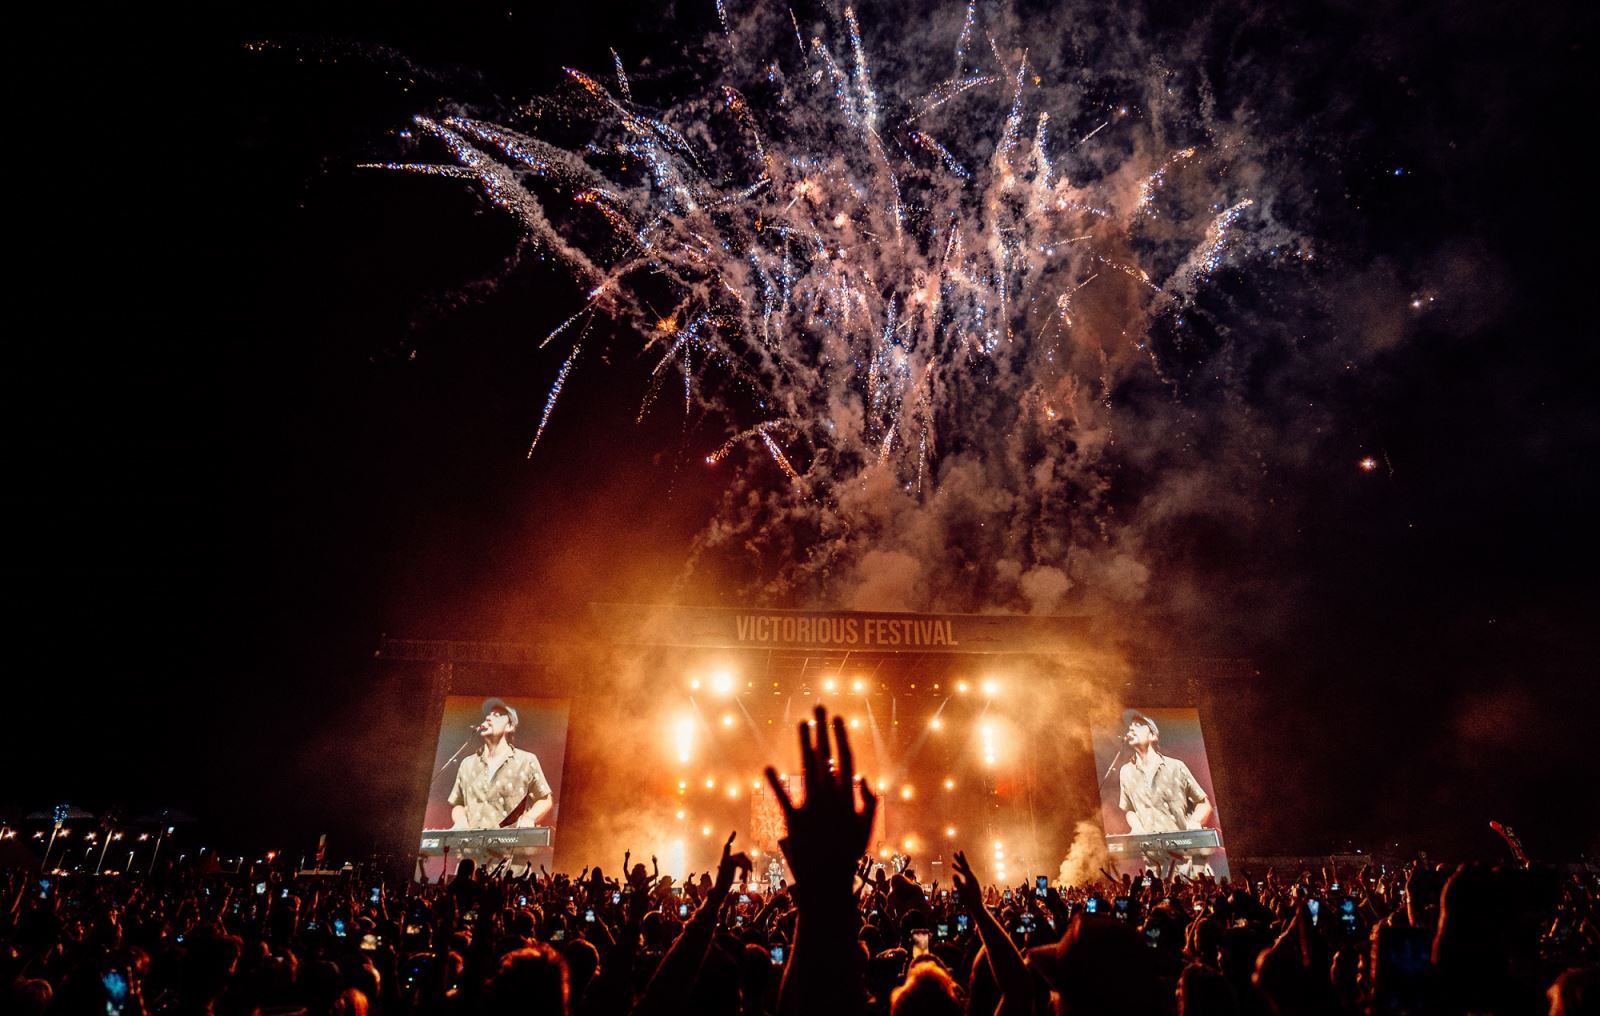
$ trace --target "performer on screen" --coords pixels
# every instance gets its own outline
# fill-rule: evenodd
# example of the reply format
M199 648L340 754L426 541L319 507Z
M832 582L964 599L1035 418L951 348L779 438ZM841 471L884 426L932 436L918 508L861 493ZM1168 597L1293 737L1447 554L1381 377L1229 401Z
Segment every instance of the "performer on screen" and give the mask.
M454 829L489 829L509 827L531 827L539 824L553 808L553 796L538 759L532 752L516 748L512 742L519 718L516 710L496 697L483 703L484 718L477 730L484 740L484 748L462 760L448 798Z
M1212 817L1213 806L1185 763L1158 751L1159 730L1155 722L1141 713L1132 710L1128 715L1129 724L1123 740L1133 749L1133 758L1120 768L1120 810L1124 813L1133 834L1168 833L1202 828Z

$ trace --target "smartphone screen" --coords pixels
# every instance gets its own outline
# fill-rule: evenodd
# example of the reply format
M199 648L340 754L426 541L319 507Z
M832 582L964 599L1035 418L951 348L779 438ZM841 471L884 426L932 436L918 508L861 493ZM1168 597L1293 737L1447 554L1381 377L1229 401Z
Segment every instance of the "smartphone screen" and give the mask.
M958 933L965 933L969 930L970 922L970 916L964 913L957 916L957 925Z
M681 919L685 919L688 917L689 907L687 903L680 903L678 906L678 917Z
M1085 912L1091 914L1095 914L1099 912L1099 898L1090 897L1085 904Z
M335 918L333 922L334 932L337 937L346 937L346 922L341 918Z
M372 904L376 904L380 902L381 887L373 887L370 892L369 899Z
M936 925L935 934L941 940L949 938L949 923L941 922Z
M620 891L613 891L611 901L613 905L620 904L622 895Z
M1008 888L1003 891L1002 896L1004 900L1009 901L1013 899L1012 889Z
M926 954L929 948L930 934L926 929L918 929L911 932L911 940L912 944L911 957L914 959Z
M1150 888L1153 884L1153 876L1147 874L1142 877L1141 884L1143 888Z
M586 908L584 919L586 923L594 923L595 919L595 913L593 908Z
M1040 898L1046 897L1048 888L1048 877L1044 875L1038 875L1035 881L1035 895Z
M785 963L785 947L780 944L771 947L770 952L771 959L774 965L781 966Z
M111 970L102 974L102 982L107 995L108 1007L120 1012L128 996L129 986L127 976L121 970Z
M255 887L255 893L258 895L265 895L267 888L267 884L264 882L258 882Z

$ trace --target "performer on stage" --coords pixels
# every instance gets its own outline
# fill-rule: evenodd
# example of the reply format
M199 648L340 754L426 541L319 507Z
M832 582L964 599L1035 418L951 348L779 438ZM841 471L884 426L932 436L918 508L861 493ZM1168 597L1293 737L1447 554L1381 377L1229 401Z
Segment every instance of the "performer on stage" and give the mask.
M508 827L532 827L540 824L553 808L553 795L538 759L533 753L514 747L512 740L518 725L517 711L496 697L483 703L484 718L477 730L484 740L484 748L462 760L448 798L454 829L490 829Z
M1211 818L1214 808L1186 764L1178 759L1161 754L1155 747L1159 742L1159 730L1155 722L1137 711L1128 714L1129 724L1124 738L1135 754L1120 770L1120 809L1125 815L1133 834L1168 833L1202 828Z

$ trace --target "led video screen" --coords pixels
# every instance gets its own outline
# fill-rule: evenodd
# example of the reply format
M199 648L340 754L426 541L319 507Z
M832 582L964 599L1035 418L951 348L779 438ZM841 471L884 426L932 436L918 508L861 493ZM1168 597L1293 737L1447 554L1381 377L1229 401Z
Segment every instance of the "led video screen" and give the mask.
M1123 709L1118 726L1097 726L1094 731L1095 754L1100 781L1101 812L1108 850L1118 873L1139 874L1152 869L1160 874L1228 876L1228 870L1220 818L1198 712L1191 708Z
M432 769L420 846L423 874L430 878L466 857L488 866L504 861L517 867L549 863L561 797L561 782L570 710L570 700L511 696L452 695L446 698Z

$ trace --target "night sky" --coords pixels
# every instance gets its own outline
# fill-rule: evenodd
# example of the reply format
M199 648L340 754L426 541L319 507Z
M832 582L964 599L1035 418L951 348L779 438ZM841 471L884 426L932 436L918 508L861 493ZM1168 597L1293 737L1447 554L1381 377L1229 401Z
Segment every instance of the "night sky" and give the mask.
M726 482L700 462L726 431L685 429L671 413L634 422L650 363L624 356L574 377L532 462L523 458L561 357L537 341L573 309L572 284L551 268L523 265L492 290L517 231L469 187L355 169L401 155L392 133L453 101L488 112L556 87L563 65L609 71L609 47L658 54L712 26L709 12L689 3L662 15L609 0L547 15L543 5L410 5L336 14L274 3L228 17L77 8L16 36L25 51L13 89L10 322L0 383L5 455L7 694L0 745L0 815L11 817L54 803L186 808L237 845L302 842L328 829L352 850L388 820L364 773L378 754L372 725L423 691L371 665L378 636L505 638L590 600L660 601ZM1438 304L1350 371L1297 379L1329 424L1246 497L1266 506L1246 526L1221 516L1171 520L1162 561L1214 605L1149 598L1182 652L1251 658L1259 671L1209 731L1212 761L1243 791L1247 854L1399 841L1448 855L1500 856L1487 820L1515 825L1534 855L1568 860L1600 846L1584 752L1597 716L1593 529L1600 422L1588 264L1590 168L1576 157L1592 118L1579 102L1591 22L1561 5L1431 4L1148 6L1154 38L1200 37L1220 101L1261 104L1266 131L1299 117L1288 165L1318 165L1300 207L1346 291L1438 292ZM1311 337L1374 327L1332 299ZM731 606L739 596L703 573L684 599ZM1285 398L1262 397L1266 428L1294 429Z

